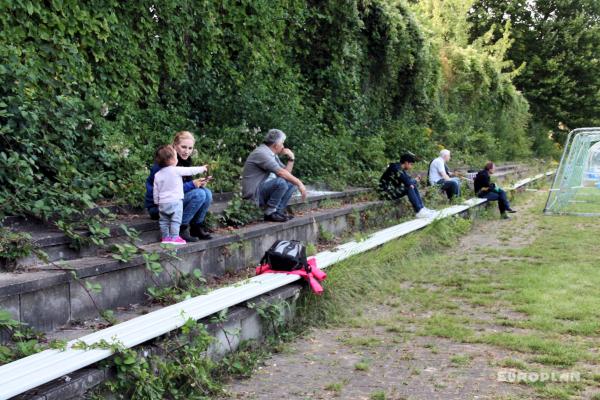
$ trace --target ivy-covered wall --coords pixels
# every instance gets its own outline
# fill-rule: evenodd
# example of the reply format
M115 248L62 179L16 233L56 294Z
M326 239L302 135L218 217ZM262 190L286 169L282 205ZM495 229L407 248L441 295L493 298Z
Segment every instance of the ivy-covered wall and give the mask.
M473 50L436 45L404 2L393 0L164 0L159 2L102 0L80 2L73 0L0 0L0 214L32 214L43 217L58 211L62 216L102 198L140 204L143 196L143 183L156 146L169 142L176 131L186 129L197 133L197 161L214 165L214 190L236 190L242 161L269 128L276 127L288 132L289 145L297 154L296 172L307 181L357 185L367 184L388 161L407 149L428 158L442 146L449 146L463 160L506 159L524 156L530 151L525 129L529 117L527 104L494 62Z

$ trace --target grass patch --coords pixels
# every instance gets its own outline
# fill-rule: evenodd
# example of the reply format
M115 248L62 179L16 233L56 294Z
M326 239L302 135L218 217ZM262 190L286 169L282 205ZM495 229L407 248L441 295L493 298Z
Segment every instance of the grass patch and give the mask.
M498 366L506 368L512 368L522 370L526 370L528 369L528 365L524 362L521 360L511 358L507 358L498 362Z
M370 397L370 400L386 400L386 395L384 391L375 391L377 392L372 393Z
M419 333L422 335L430 336L434 336L452 339L461 342L473 340L473 331L467 326L465 326L464 321L452 316L444 315L435 315L426 321L422 329Z
M368 371L370 366L371 361L367 359L364 359L354 364L354 369L358 371Z
M469 365L472 359L469 355L456 355L450 358L450 360L451 364L458 367L461 367Z
M561 366L572 366L576 361L586 359L589 355L578 346L557 340L547 339L535 335L531 335L504 333L492 333L480 337L475 340L479 343L483 343L521 352L530 353L535 353L534 361L540 363Z
M341 339L342 343L349 346L354 347L356 346L361 347L373 347L381 345L383 342L381 339L373 337L351 337L349 338L345 338Z
M417 262L426 254L441 250L455 244L458 238L470 229L470 221L458 217L436 221L421 231L391 242L374 251L363 253L344 261L327 271L329 276L324 283L325 291L322 296L303 296L299 305L301 312L302 323L320 326L341 324L354 317L362 310L367 296L370 302L381 304L390 297L397 296L396 301L405 304L409 302L420 308L443 305L446 299L439 298L419 286L408 291L401 288L401 283L411 279L411 275L420 276L416 271L411 272L411 264ZM427 269L433 269L432 265Z
M337 396L338 395L339 395L344 387L348 382L347 380L343 380L345 381L331 383L325 386L325 390L335 392Z
M459 237L470 230L470 221L457 218L439 221L419 232L389 243L376 250L359 255L337 265L329 271L323 297L306 296L301 299L301 323L316 326L331 325L344 326L359 317L363 327L380 326L388 333L408 333L466 343L490 346L500 352L518 352L518 357L500 355L499 366L527 371L539 369L540 364L558 371L567 368L591 374L590 367L600 361L596 351L600 344L600 255L597 249L600 235L600 225L586 217L545 217L541 213L547 195L542 192L524 194L520 199L534 202L531 211L520 212L511 221L503 221L495 225L495 239L471 246L466 254L452 249ZM596 385L595 380L588 379L581 384L553 383L530 385L542 398L568 398L581 392L587 383ZM348 345L367 347L377 345L375 338L346 339ZM457 366L468 365L470 358L456 354L449 362ZM367 305L384 306L387 316L371 315ZM441 346L432 339L431 350Z

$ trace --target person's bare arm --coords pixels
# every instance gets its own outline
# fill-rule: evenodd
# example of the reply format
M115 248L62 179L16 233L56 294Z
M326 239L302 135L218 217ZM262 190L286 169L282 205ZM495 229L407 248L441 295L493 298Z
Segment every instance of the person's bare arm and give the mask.
M289 148L285 148L282 152L283 153L280 154L285 155L288 157L288 161L285 168L287 171L291 173L292 172L295 160L295 158L294 154Z
M276 173L278 176L284 179L298 187L299 192L300 191L302 198L303 202L306 198L306 189L303 183L297 178L293 175L285 168L280 168Z

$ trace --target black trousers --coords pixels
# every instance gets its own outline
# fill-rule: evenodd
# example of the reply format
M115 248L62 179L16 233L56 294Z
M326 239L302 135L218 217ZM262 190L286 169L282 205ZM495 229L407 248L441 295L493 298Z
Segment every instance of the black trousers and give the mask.
M490 201L498 201L498 205L500 213L504 213L506 210L510 208L510 204L507 198L506 192L501 189L497 189L496 191L488 191L486 192L482 191L478 193L478 197L487 199Z

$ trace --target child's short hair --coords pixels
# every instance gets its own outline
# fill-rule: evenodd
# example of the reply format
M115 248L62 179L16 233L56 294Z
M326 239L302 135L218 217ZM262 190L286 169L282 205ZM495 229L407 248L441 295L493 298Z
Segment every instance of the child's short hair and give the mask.
M174 147L171 145L162 145L156 150L155 157L155 161L161 168L167 166L170 160L177 156Z

